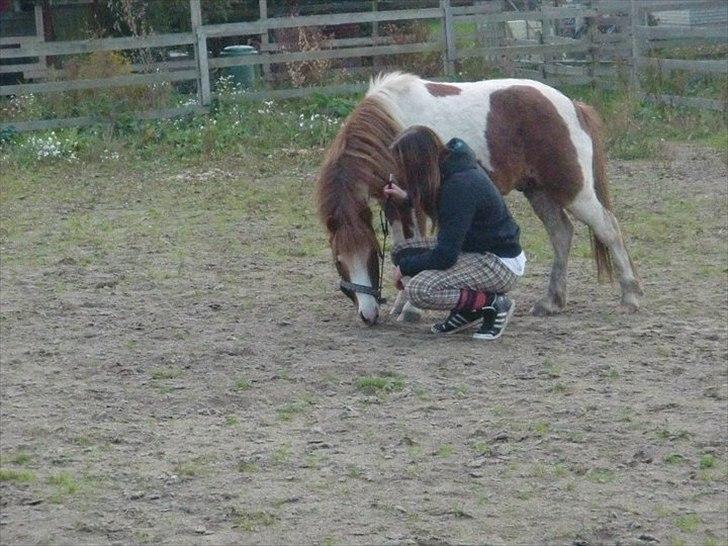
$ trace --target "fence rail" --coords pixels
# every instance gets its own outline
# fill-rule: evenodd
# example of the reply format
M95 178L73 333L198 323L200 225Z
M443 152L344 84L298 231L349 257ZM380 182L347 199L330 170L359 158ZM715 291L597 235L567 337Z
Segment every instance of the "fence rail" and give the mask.
M459 63L481 59L488 66L507 66L510 75L537 79L555 85L593 85L613 87L627 79L647 100L678 106L726 110L726 101L703 97L686 97L649 93L641 89L640 72L648 68L665 75L677 71L712 77L728 74L728 58L698 60L660 57L656 53L676 45L691 45L695 43L727 44L726 25L680 26L653 25L662 11L685 9L686 3L676 0L585 0L579 5L510 11L494 8L495 2L432 0L435 6L417 9L377 9L378 0L370 0L372 9L350 13L316 14L291 17L269 17L266 0L260 0L260 17L257 21L219 24L203 24L201 0L189 0L191 32L105 39L44 42L40 26L34 36L0 37L0 74L22 73L25 78L39 81L0 86L0 96L36 93L53 93L187 81L196 81L198 105L138 113L140 119L163 118L203 111L214 98L210 71L234 67L261 66L265 75L266 88L246 93L246 98L287 98L361 91L364 83L345 83L272 90L269 83L282 66L328 61L353 63L365 58L375 59L370 74L388 57L438 53L441 57L441 73L424 75L453 77ZM133 74L95 79L69 79L69 70L53 70L54 81L48 81L47 59L105 51L160 50L181 46L193 51L193 57L176 61L166 60L131 65ZM353 24L370 25L372 35L328 38L309 50L292 50L276 40L276 33L292 29L334 27ZM258 54L238 57L210 56L210 39L259 36L260 46ZM105 121L93 116L71 118L0 123L0 129L31 130L94 124ZM381 23L400 24L429 21L432 30L426 39L403 40L382 33ZM689 9L728 10L723 0L693 0ZM571 34L556 29L566 21L574 21ZM42 26L42 16L36 4L36 23ZM367 73L366 67L353 67L352 73Z

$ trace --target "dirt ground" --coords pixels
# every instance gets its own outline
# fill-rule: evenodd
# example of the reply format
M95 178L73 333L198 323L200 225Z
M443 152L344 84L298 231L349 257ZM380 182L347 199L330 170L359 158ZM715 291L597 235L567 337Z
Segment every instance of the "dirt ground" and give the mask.
M506 337L495 343L475 342L465 335L436 340L428 332L428 322L406 326L389 320L371 329L362 326L349 302L335 290L335 273L310 201L317 157L256 165L243 161L174 170L174 166L55 166L4 175L2 209L1 361L0 540L3 544L518 544L621 544L720 545L728 543L727 190L727 160L711 149L670 143L662 159L609 164L617 211L646 290L643 311L632 316L620 312L617 287L596 284L583 228L571 261L568 310L558 317L529 317L527 309L544 291L551 253L542 229L520 195L509 198L524 233L530 268L513 295L518 309Z

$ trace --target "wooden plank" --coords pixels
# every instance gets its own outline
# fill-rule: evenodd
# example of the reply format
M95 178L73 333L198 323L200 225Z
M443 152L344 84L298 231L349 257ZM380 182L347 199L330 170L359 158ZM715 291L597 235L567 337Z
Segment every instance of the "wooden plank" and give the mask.
M428 52L441 50L441 44L429 42L424 43L408 44L339 49L335 50L321 50L272 54L262 54L240 57L210 58L210 67L217 68L236 66L259 65L307 61L322 59L332 59L366 57L384 55L404 54Z
M30 57L42 55L63 55L89 53L99 51L138 49L156 47L168 47L182 45L189 45L195 43L195 37L193 33L179 33L175 34L152 35L140 37L129 37L55 42L46 42L40 43L36 41L32 43L23 44L20 48L6 49L0 49L0 58L4 59Z
M368 88L368 83L356 83L352 84L341 84L328 86L314 87L306 87L287 89L270 90L255 92L246 92L241 95L244 99L250 100L279 99L286 99L306 97L316 94L321 95L328 95L351 94L362 92Z
M450 78L454 77L455 71L455 62L457 58L457 51L455 41L455 32L453 23L452 8L450 0L440 0L440 5L443 12L443 38L444 52L443 56L445 73Z
M0 36L0 46L13 46L27 44L33 44L39 41L38 37L35 35L27 35L25 36Z
M728 104L724 101L699 97L686 97L671 95L664 95L642 94L641 97L645 100L658 104L674 107L686 107L722 111L726 111Z
M704 40L709 39L713 40L728 41L728 30L725 25L702 25L694 27L670 26L639 26L636 30L640 36L649 40L697 38Z
M551 19L579 17L591 17L597 14L596 10L581 6L574 6L558 7L544 6L543 11L539 10L521 11L512 11L493 13L493 8L487 4L482 5L462 6L452 7L454 17L463 17L477 15L477 20L486 23L501 22L521 20L540 20L545 16Z
M241 23L228 23L213 25L204 25L202 28L209 37L238 36L260 34L266 30L307 26L332 26L345 24L370 23L377 21L399 21L425 19L439 19L442 15L441 8L427 8L384 11L370 11L355 13L351 13L290 17L270 18L264 21L260 21Z
M591 45L585 42L579 41L572 44L568 44L544 45L535 43L531 45L488 47L482 48L478 47L472 48L463 48L458 51L458 59L462 59L477 56L484 54L508 57L525 54L573 53L574 52L589 52Z
M30 71L42 71L46 70L46 67L37 62L35 63L31 63L0 65L0 74L13 73L18 73Z
M637 0L636 5L638 9L644 10L652 12L659 11L664 11L680 9L686 9L686 0ZM631 4L631 0L592 0L592 7L598 11L620 11L629 12ZM689 9L696 9L722 7L726 5L722 0L690 0Z
M62 92L75 90L108 88L141 85L156 83L189 80L197 79L197 70L186 70L175 72L164 72L149 74L136 74L99 79L77 80L24 84L19 84L0 86L0 95L10 95L21 94Z
M715 73L725 75L728 71L728 59L720 60L696 60L668 59L641 57L638 60L638 66L649 66L660 69L663 72L669 72L673 70L684 70L689 72L704 73Z
M0 130L12 129L19 132L77 127L84 127L98 125L111 125L116 121L111 118L102 118L94 116L84 116L82 117L66 118L58 119L9 122L0 123ZM159 119L169 119L189 115L206 113L208 109L195 105L173 108L156 110L131 114L133 118L138 119L150 120Z

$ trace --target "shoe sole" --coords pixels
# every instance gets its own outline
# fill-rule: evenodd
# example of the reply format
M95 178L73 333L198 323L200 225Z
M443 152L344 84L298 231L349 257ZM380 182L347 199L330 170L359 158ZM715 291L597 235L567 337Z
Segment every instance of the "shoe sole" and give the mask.
M512 302L511 307L507 313L505 322L506 326L499 331L498 335L492 336L489 334L480 334L476 333L473 335L473 339L484 340L495 340L501 337L503 334L514 312L515 308L515 302Z

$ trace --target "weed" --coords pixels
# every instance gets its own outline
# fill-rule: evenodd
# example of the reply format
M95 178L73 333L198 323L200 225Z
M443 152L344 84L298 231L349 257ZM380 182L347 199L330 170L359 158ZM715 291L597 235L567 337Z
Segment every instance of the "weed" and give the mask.
M236 381L235 385L235 389L239 392L243 392L248 390L252 388L252 383L248 380L244 378L241 378Z
M531 430L538 435L543 436L549 433L551 429L551 424L545 421L540 421L535 423L531 426Z
M225 425L228 426L234 426L240 423L237 417L233 415L230 415L225 418Z
M452 445L448 444L443 444L445 445L440 446L436 453L438 457L444 458L448 458L452 456L454 452L454 448Z
M699 516L695 514L687 514L678 517L675 522L675 525L681 530L687 533L692 533L696 531L702 522Z
M30 471L26 470L19 470L3 468L0 468L0 482L5 481L30 482L35 480L36 478L34 473Z
M699 469L709 469L715 467L715 458L709 454L701 456L699 463Z
M356 382L356 389L368 395L379 394L386 394L386 393L402 391L405 385L404 378L392 372L387 372L380 376L366 376L358 378Z
M289 445L284 445L275 449L272 454L271 459L274 464L282 464L286 462L291 458L292 452Z
M678 464L683 463L685 459L681 454L677 453L670 453L663 458L663 461L667 464Z
M237 511L236 509L234 519L235 525L244 531L249 532L257 531L260 527L268 527L276 523L280 519L276 515L266 511Z
M610 483L614 481L616 477L614 471L604 468L594 468L589 470L586 474L586 478L590 481L594 483L603 484Z
M75 493L80 489L80 484L69 472L62 472L60 473L49 477L47 481L48 483L56 486L58 495L70 495Z
M22 466L27 464L31 461L32 457L27 453L22 451L17 453L9 459L11 463Z
M278 418L282 421L290 421L294 416L303 412L310 408L313 404L313 399L308 395L304 395L298 399L285 404L277 409Z
M165 368L159 368L151 372L151 378L155 380L166 380L178 378L182 375L182 370L178 368L172 368L169 367Z

